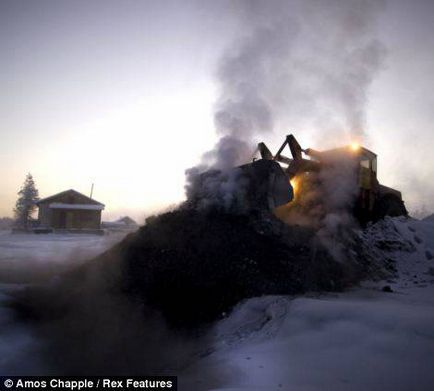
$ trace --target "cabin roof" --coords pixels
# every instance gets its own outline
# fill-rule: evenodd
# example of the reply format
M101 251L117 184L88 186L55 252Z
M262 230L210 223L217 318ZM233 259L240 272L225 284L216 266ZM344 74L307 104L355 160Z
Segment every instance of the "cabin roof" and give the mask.
M68 193L74 194L86 199L86 202L83 202L83 204L89 204L105 206L105 205L81 193L73 189L69 189L55 194L51 196L41 199L35 204L39 206L39 205L43 203L45 203L56 200L56 198L60 197Z

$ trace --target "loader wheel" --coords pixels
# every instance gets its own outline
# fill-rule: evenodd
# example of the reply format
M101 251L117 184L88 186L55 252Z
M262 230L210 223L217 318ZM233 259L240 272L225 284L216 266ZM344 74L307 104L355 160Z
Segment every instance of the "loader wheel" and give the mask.
M380 220L387 216L395 217L398 216L406 216L408 213L405 207L404 203L400 198L393 194L387 194L378 199L375 204L373 212L373 217L374 221Z

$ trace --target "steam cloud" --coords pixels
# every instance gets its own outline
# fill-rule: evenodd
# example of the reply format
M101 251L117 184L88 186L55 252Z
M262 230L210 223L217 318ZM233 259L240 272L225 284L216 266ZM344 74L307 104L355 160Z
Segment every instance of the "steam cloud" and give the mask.
M218 66L217 73L219 92L215 108L215 126L220 138L213 150L203 156L201 169L212 167L219 169L224 169L248 162L251 158L255 142L261 137L276 130L283 135L292 127L304 133L313 132L326 144L331 140L355 138L362 139L365 134L367 93L372 80L380 69L386 48L375 38L375 17L382 7L383 2L368 0L326 0L299 0L287 1L281 0L263 1L236 1L236 11L239 17L242 34L225 52Z
M290 1L278 0L266 1L255 0L236 2L236 10L242 34L226 51L222 57L217 70L219 93L215 106L214 123L220 139L212 150L204 154L200 165L187 171L187 198L207 194L202 204L216 203L227 206L236 196L233 191L237 183L236 173L231 173L230 168L247 163L251 160L255 143L261 139L271 138L273 131L284 136L290 128L316 138L324 148L356 140L363 141L366 136L366 106L369 88L376 74L381 69L386 49L375 37L376 17L383 7L383 1L361 0L294 0ZM354 179L352 168L340 164L340 169L326 170L320 174L321 188L308 196L321 200L317 216L303 216L319 229L319 236L339 258L340 251L336 249L336 237L342 238L342 233L354 222L349 210L357 195L357 184ZM209 178L198 180L198 174L211 168L219 170L220 177L216 174Z

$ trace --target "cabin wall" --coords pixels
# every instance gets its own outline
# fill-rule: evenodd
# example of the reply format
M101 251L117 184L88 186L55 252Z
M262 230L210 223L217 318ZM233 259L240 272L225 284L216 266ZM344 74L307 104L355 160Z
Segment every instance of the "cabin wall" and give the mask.
M57 229L99 229L101 221L101 210L85 210L63 209L53 209L52 214L51 227Z
M40 204L38 208L38 218L40 226L45 227L51 227L52 214L52 210L49 208L49 204L47 203L43 203L45 204Z

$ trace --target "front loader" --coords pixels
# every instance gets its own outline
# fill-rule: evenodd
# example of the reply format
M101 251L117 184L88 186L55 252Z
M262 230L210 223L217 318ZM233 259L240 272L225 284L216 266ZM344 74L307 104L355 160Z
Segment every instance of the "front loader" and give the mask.
M253 162L252 165L262 160L278 162L282 165L282 169L288 180L288 191L293 195L293 191L290 181L299 176L317 172L317 177L321 177L320 173L328 168L352 167L351 174L357 187L357 194L351 207L354 215L361 224L365 224L369 221L376 221L388 216L395 216L408 215L400 191L380 184L377 178L377 155L371 151L356 144L324 151L317 151L313 149L303 149L292 134L287 136L277 153L273 155L264 143L259 143L258 148L261 158ZM290 158L282 154L287 145L292 157Z

